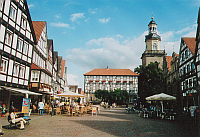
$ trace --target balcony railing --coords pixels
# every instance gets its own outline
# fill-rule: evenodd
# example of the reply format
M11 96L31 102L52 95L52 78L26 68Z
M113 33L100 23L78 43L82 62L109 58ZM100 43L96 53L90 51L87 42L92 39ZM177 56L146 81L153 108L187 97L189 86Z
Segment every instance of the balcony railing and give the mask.
M151 53L160 54L164 54L166 52L163 50L145 50L144 54L145 53L146 53L149 54L147 53L153 54Z

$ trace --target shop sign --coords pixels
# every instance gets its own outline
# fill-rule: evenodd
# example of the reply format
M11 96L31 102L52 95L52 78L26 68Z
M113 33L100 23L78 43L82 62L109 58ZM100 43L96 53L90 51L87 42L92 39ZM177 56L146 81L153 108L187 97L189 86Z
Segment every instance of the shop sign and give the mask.
M38 87L38 83L32 83L32 87Z
M29 98L23 98L22 107L22 113L29 113L30 105L30 103L31 99Z

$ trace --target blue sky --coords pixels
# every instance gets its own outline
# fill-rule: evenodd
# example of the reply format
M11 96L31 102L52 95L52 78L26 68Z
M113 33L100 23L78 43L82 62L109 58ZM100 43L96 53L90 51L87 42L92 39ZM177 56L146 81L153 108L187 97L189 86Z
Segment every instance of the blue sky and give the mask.
M145 49L145 37L148 33L148 25L153 14L154 19L158 25L157 30L162 39L161 44L161 50L166 49L167 55L171 56L174 50L178 54L181 37L195 37L197 26L197 19L200 2L199 0L41 0L27 0L31 17L33 21L47 21L47 27L48 39L54 39L54 48L66 61L68 80L68 84L77 85L83 89L84 81L83 74L95 68L105 68L107 67L116 69L119 68L130 69L132 70L142 64L140 58Z

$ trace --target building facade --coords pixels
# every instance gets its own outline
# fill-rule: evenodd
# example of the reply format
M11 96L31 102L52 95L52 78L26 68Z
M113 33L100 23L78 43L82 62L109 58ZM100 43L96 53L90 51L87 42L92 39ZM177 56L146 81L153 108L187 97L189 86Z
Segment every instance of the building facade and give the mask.
M198 17L197 21L198 25L197 28L196 37L195 41L196 39L195 51L195 55L194 59L196 72L197 78L197 85L198 83L197 91L197 95L199 99L200 97L200 7L199 9ZM200 105L200 99L197 101L199 101L198 104L199 107Z
M1 103L5 104L7 109L10 107L10 103L13 102L14 104L20 106L14 106L20 109L21 107L21 103L23 96L25 95L21 93L28 93L29 85L30 71L32 60L33 47L36 43L36 39L28 7L26 0L20 0L16 1L12 0L0 0L0 21L1 19L0 26L0 64L1 68L0 73L0 84L1 88L0 93L0 99Z
M157 25L155 21L153 20L153 16L152 19L148 25L148 28L149 34L145 36L146 49L145 49L144 53L143 53L141 58L142 60L142 65L145 66L146 66L152 62L154 63L157 62L159 63L159 68L163 69L163 58L165 55L165 51L163 50L161 50L160 46L161 38L157 33Z
M97 101L94 94L96 90L100 89L103 90L113 91L116 89L126 90L129 94L129 103L133 103L136 98L137 100L138 92L138 74L134 72L129 69L109 69L108 67L104 69L95 69L89 72L84 74L84 91L87 96L87 97L86 101L88 102Z
M189 108L190 106L194 106L197 104L198 100L197 96L196 83L196 72L194 62L194 56L196 43L195 38L182 37L181 40L180 48L179 53L180 58L179 61L179 70L180 88L182 96L182 108L185 107Z

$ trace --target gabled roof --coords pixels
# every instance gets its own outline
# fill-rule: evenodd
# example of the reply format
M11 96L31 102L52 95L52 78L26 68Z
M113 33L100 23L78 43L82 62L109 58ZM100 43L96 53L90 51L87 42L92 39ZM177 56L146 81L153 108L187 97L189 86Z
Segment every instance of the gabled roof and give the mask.
M93 70L89 72L84 74L85 75L109 75L116 76L114 75L125 76L123 75L130 76L136 76L140 75L134 72L129 69L110 69L106 68L104 69L93 69Z
M38 42L42 33L42 30L43 32L45 25L46 27L46 22L44 21L32 21L33 27L35 32L36 38L36 42Z
M173 56L166 56L167 66L169 70L170 73L171 70L171 62L173 58L171 57Z
M195 37L182 37L182 39L186 44L189 49L193 55L195 54L195 50L196 44Z

